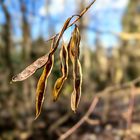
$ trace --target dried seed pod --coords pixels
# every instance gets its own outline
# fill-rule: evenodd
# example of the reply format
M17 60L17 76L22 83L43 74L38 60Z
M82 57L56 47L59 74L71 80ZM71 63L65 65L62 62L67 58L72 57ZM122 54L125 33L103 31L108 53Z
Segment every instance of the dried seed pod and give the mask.
M12 82L22 81L26 79L36 72L36 70L42 67L43 66L44 66L48 59L48 55L45 55L41 57L34 62L23 70L23 71L12 78Z
M54 54L53 52L55 40L53 40L52 43L50 52L48 56L48 59L45 66L44 65L44 69L41 75L37 85L36 96L36 118L34 119L37 119L41 112L43 101L44 101L45 91L47 83L48 76L49 76L52 70L54 62Z
M53 99L55 102L58 98L60 93L60 91L64 83L67 78L68 74L68 54L67 49L63 43L62 46L60 53L61 65L62 76L56 80L54 87L53 94Z
M79 51L80 39L81 39L78 27L76 25L72 35L69 45L68 50L69 50L69 54L73 67L73 77L74 85L74 89L71 96L71 107L74 112L75 112L77 108L80 101L81 94L82 78L82 72L81 65L79 59L80 49Z
M74 112L76 112L76 110L78 107L80 100L81 96L81 92L82 80L82 71L80 62L78 59L77 64L75 67L76 71L74 73L74 89L71 96L71 107Z
M41 112L42 106L44 99L45 91L47 83L47 79L51 72L53 66L54 60L54 56L55 55L51 54L48 56L48 60L45 66L44 67L44 71L43 69L42 75L41 75L37 85L36 96L36 118L34 119L37 119Z

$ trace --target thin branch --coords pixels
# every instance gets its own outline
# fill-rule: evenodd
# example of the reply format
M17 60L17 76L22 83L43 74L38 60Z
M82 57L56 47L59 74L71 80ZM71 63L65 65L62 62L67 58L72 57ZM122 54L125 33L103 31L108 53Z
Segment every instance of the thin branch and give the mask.
M49 129L49 131L50 133L57 129L59 126L68 120L71 114L72 113L67 113L67 114L63 116L59 119L53 123Z
M71 128L66 132L59 137L59 140L64 140L77 130L87 119L92 112L94 111L95 107L99 100L99 98L97 97L95 97L92 102L88 110L84 116L80 119L78 123L77 123Z
M82 16L86 13L95 2L97 0L93 0L80 14L78 16L67 28L71 27L73 25L78 21L80 20ZM46 42L51 40L55 38L55 37L59 35L59 33L56 34L48 39L47 41L46 39Z
M95 2L97 0L93 0L84 10L80 13L79 17L78 17L68 26L71 27L73 25L85 14Z
M128 87L131 88L131 86L136 84L140 82L140 77L139 77L135 79L129 82L128 82L121 84L117 84L106 88L102 91L95 94L95 96L102 97L104 93L104 97L106 93L107 94L113 92L117 90L123 89Z
M138 84L136 83L140 82L140 77L137 78L129 82L127 82L123 84L119 85L121 84L119 84L109 87L106 88L102 91L97 93L94 98L91 105L90 106L86 114L82 117L78 123L77 123L65 133L60 136L59 139L59 140L63 140L67 138L68 137L73 133L85 122L86 122L89 116L93 111L95 108L96 104L97 104L100 97L103 97L101 96L105 93L110 93L112 91L118 90L122 88L131 87L133 85Z
M101 123L101 121L99 120L90 119L89 116L86 120L87 123L91 125L95 125L93 126L97 125L100 125Z

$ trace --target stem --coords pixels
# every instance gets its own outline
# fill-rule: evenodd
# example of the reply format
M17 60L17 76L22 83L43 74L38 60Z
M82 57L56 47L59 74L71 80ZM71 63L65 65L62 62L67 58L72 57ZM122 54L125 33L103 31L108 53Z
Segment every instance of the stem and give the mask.
M82 16L86 13L95 2L97 0L93 0L80 14L78 16L67 28L67 29L73 25L78 21L80 20ZM56 34L55 35L51 37L47 40L45 41L47 42L53 39L60 34L58 33Z
M96 105L97 105L97 104L99 100L99 99L100 98L97 97L93 98L92 102L88 110L84 116L71 128L59 137L59 140L65 140L67 138L79 128L87 119L90 115L92 113L93 113L94 110Z

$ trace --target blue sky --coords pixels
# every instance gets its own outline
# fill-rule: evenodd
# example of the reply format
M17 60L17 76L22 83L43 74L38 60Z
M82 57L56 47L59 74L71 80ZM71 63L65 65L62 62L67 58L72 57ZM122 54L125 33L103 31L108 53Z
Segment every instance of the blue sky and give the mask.
M27 6L27 13L26 13L28 21L31 27L31 34L33 39L37 39L40 35L41 36L45 39L46 39L52 34L47 32L49 32L49 25L51 21L51 28L53 27L56 32L59 32L62 26L64 21L70 16L77 13L77 5L78 4L74 3L81 0L74 1L76 0L24 0ZM117 42L117 38L111 34L107 33L104 33L104 32L108 31L115 32L121 32L122 30L122 26L121 24L122 18L128 4L129 0L96 0L95 4L90 9L87 14L88 18L89 27L96 30L93 31L89 30L85 31L87 35L89 45L92 46L95 40L95 35L96 31L101 31L103 32L100 36L101 42L105 45L103 46L108 47L115 46ZM5 2L6 6L7 6L12 18L12 26L13 26L12 30L14 37L15 41L21 39L22 35L21 25L22 15L20 11L20 0L5 0ZM4 24L6 22L2 10L1 5L0 7L0 24ZM93 0L85 0L85 8L89 3ZM50 4L49 8L46 8L49 1L51 3ZM49 12L50 17L48 18L47 12L48 13Z

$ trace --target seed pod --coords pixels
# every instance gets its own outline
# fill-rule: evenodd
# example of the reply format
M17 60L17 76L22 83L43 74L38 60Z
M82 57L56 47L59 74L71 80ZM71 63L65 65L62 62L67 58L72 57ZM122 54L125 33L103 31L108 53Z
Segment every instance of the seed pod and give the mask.
M54 62L54 53L51 52L53 52L54 40L53 41L51 47L51 48L48 58L48 62L47 60L45 67L44 65L44 69L41 75L37 85L36 96L36 118L34 119L37 119L41 112L43 101L44 101L45 91L47 85L47 81L48 77L50 74L52 70Z
M81 65L79 59L80 49L79 51L80 39L81 39L78 27L76 25L72 35L69 45L68 50L69 50L69 54L73 67L73 77L74 89L71 96L71 107L74 112L75 112L78 107L80 100L81 94L82 78L82 72Z
M81 92L82 80L82 72L81 65L78 59L77 64L78 65L74 67L76 67L76 70L73 75L74 75L74 89L71 96L71 107L74 112L76 112L76 110L78 107L80 100L81 96Z
M37 118L40 114L41 112L42 106L44 99L45 91L47 83L47 79L51 72L53 66L54 60L54 55L49 55L48 60L45 66L44 67L44 71L43 69L42 75L41 75L37 85L36 96L36 117L35 119L37 119Z
M68 74L68 54L67 49L63 43L62 46L60 53L61 67L62 76L56 80L54 87L53 94L53 99L55 102L58 98L60 93L60 91L64 83L67 78Z
M44 66L48 59L48 55L45 55L41 57L34 62L23 70L23 71L12 78L12 82L22 81L26 79L35 73L37 69L38 69Z

